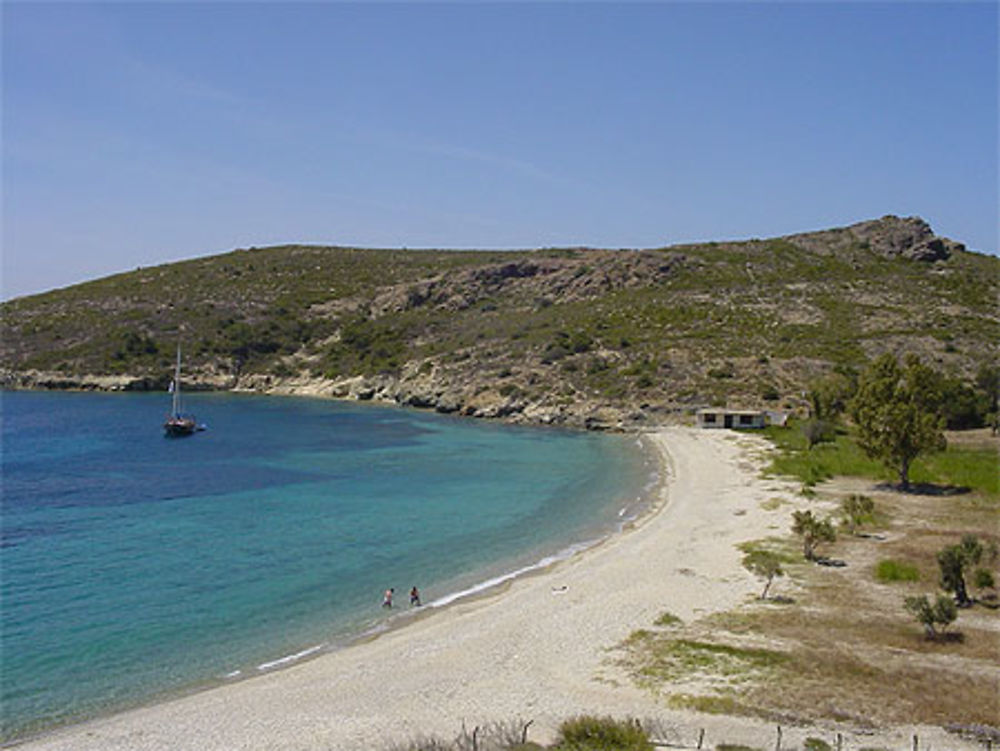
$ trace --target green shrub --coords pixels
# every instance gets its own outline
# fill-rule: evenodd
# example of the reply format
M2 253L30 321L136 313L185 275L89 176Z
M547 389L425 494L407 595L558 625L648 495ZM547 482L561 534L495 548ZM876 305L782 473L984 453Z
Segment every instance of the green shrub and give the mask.
M844 524L851 534L855 534L858 527L873 520L875 511L874 501L870 497L859 494L851 494L841 502L841 512Z
M875 566L875 578L880 581L885 582L910 581L919 581L920 577L917 567L911 564L891 559L883 559Z
M711 368L707 372L708 376L715 379L730 379L734 378L736 373L734 364L727 362L720 366Z
M653 623L658 626L670 626L682 624L682 619L675 615L669 612L663 612Z
M804 742L803 747L804 751L832 751L832 746L821 739L813 737L807 737Z
M800 429L806 441L807 448L811 449L819 443L826 443L833 442L836 437L836 430L833 424L824 420L815 419L811 419L800 423Z
M558 751L653 751L654 747L637 721L629 719L617 720L610 717L579 716L563 722L560 727L559 738L554 748Z
M992 589L996 588L995 578L990 570L983 568L979 568L974 572L973 581L975 588L980 590L987 589Z
M904 601L904 607L913 614L916 620L924 626L927 639L938 639L950 623L957 619L957 608L954 601L943 595L938 595L935 602L931 603L927 596L907 597Z

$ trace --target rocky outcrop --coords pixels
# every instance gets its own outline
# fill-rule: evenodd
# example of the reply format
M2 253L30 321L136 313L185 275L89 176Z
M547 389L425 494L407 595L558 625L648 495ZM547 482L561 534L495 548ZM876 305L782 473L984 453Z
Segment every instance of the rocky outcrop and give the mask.
M668 276L687 260L683 254L662 251L606 250L581 249L561 251L564 255L490 264L391 287L378 294L370 304L371 314L376 317L426 306L451 311L465 310L478 304L489 305L490 298L499 295L518 298L524 307L533 307L556 301L564 303L594 298L612 291L650 285Z
M604 431L621 431L679 419L679 413L654 409L646 405L614 406L597 399L582 398L555 402L550 394L542 393L532 397L525 396L521 390L493 386L439 369L432 373L420 372L417 363L406 365L398 376L386 374L335 379L296 377L281 378L264 374L243 375L233 390L241 392L325 397L423 409L466 417L497 420L518 424L545 425Z
M844 228L792 235L781 238L805 249L822 254L843 253L857 247L887 258L902 258L923 262L944 261L954 253L966 250L962 243L935 235L929 224L920 217L900 217L888 215L880 219L861 222Z
M27 371L5 371L0 374L0 388L12 390L24 390L28 389L47 390L116 391L145 391L166 389L166 384L153 379L137 376L121 375L71 374L31 370Z

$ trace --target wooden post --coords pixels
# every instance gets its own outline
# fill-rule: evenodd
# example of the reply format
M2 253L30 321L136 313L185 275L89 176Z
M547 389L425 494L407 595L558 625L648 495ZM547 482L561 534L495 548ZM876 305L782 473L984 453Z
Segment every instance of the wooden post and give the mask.
M842 751L842 743L843 739L841 733L837 733L837 739L836 743L837 751Z
M698 740L697 749L702 749L702 745L703 743L705 732L704 728L703 727L700 731Z
M527 743L527 738L528 730L529 726L533 723L533 720L529 720L528 722L523 725L521 741L522 745Z
M919 743L917 734L913 735L912 743L912 747L913 751L918 751Z
M780 751L781 747L781 743L782 731L780 724L777 728L777 737L776 742L775 751Z

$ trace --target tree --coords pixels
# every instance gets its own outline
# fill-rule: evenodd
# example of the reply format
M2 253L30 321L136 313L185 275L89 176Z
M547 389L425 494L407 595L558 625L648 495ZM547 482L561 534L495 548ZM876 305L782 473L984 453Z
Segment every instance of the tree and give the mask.
M966 571L979 563L983 554L983 546L976 536L971 534L964 536L959 544L949 546L938 552L937 559L940 571L940 583L943 590L954 593L956 604L960 607L966 607L972 604L967 592L967 586L965 580Z
M844 412L857 387L856 380L856 375L843 372L833 372L811 383L808 392L808 397L810 404L811 417L816 420L829 421L836 420L839 415Z
M970 384L958 378L943 378L941 386L941 395L942 415L945 419L946 427L951 430L963 430L983 427L987 422L990 411L990 400L988 395L976 389Z
M874 513L874 502L870 497L859 494L851 494L842 501L841 508L844 524L852 535L856 534L857 528L867 522L871 521Z
M834 440L835 436L835 429L833 424L824 420L816 419L811 419L803 422L800 427L802 434L806 441L808 450L810 450L817 444L821 442L829 442Z
M957 609L955 603L949 598L943 595L939 595L933 605L926 595L906 597L904 601L904 607L914 615L917 621L923 625L928 639L937 639L940 635L936 627L941 626L941 634L957 617Z
M833 542L836 538L834 527L829 519L820 519L813 516L811 511L793 511L793 532L803 538L803 552L806 560L816 560L815 548L820 542Z
M1000 365L981 365L976 374L975 382L977 389L987 397L989 409L992 413L998 412L998 401L1000 401Z
M858 428L857 443L869 457L880 461L889 469L897 473L902 489L909 489L909 471L912 461L922 453L944 449L943 421L940 415L940 379L936 372L921 363L917 357L908 354L901 366L894 356L886 354L874 361L861 376L857 393L851 403L851 415Z
M766 582L764 589L758 599L766 600L768 590L774 578L783 576L784 572L777 555L770 551L757 549L745 554L742 563L745 568L755 575L764 578Z
M987 413L986 420L991 427L993 434L997 433L1000 426L1000 385L1000 365L982 365L977 372L975 382L977 390L985 397L987 404Z

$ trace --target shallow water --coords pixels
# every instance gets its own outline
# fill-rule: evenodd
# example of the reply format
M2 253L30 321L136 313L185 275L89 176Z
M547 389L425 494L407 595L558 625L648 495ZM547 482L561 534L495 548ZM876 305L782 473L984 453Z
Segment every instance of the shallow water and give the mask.
M2 394L3 478L0 562L3 738L152 701L173 693L270 670L342 645L367 630L378 629L407 605L410 586L419 585L425 603L435 606L607 534L634 512L655 468L632 437L513 427L410 411L322 400L193 394L187 404L210 429L181 440L161 436L167 395L31 393ZM389 612L379 606L385 588L396 587L398 607Z

